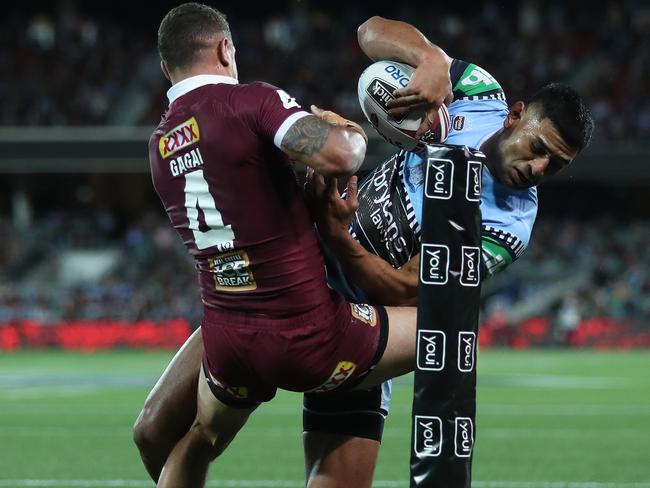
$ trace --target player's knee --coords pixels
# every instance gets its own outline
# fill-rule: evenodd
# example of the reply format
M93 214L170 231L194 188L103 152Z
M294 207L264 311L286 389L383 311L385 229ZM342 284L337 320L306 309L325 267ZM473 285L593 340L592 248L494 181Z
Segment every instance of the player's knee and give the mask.
M145 404L134 424L132 433L134 442L141 451L155 448L156 446L160 444L164 437L164 434L161 430L156 419L156 410Z
M189 435L193 438L193 442L201 445L204 451L211 461L220 456L226 449L228 447L234 436L223 432L216 432L211 428L198 422L191 427Z

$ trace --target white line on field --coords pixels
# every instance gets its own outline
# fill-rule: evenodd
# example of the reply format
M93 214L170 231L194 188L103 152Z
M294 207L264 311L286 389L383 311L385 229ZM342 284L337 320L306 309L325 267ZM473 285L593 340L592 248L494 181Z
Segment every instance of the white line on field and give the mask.
M650 482L627 482L553 481L472 481L472 488L650 488ZM26 479L4 480L0 479L0 487L78 487L88 488L111 487L120 488L127 487L131 488L152 487L152 482L148 480L130 480L124 479L102 480L52 480ZM304 482L296 480L212 480L207 483L207 487L244 488L304 488ZM378 480L373 483L374 488L406 488L409 483L405 481L389 480Z

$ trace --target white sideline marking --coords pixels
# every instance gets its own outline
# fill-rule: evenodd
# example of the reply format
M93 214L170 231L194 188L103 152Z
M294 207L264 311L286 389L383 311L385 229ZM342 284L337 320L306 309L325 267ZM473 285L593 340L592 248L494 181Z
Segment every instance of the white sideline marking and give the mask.
M558 481L507 481L472 481L472 488L650 488L650 482L592 482ZM84 487L88 488L103 487L153 487L152 481L147 480L132 480L124 479L102 480L56 480L26 479L4 480L0 479L0 487ZM304 488L304 481L284 480L214 480L208 482L205 486L212 487L241 488ZM407 488L408 481L378 480L372 483L374 488Z

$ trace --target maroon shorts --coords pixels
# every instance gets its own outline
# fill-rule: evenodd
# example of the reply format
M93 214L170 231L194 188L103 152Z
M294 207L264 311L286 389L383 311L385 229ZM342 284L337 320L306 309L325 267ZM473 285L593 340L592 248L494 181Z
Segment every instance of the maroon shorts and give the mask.
M205 374L212 391L218 399L233 407L247 408L273 398L277 388L301 392L309 391L323 393L330 391L347 389L357 384L376 364L384 353L388 335L388 319L384 307L350 304L339 294L332 292L330 300L305 314L278 318L206 307L202 324L204 351L203 363Z

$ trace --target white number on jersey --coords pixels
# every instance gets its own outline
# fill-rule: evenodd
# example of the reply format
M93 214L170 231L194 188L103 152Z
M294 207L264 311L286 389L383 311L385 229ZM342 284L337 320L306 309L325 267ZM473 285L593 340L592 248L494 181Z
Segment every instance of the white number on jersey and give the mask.
M204 177L203 170L197 170L185 175L185 205L189 222L189 229L192 230L197 248L201 250L217 246L222 250L233 248L234 234L230 225L224 226L220 212L217 210L215 202L209 191L208 184ZM210 229L206 231L199 230L198 208L202 209L205 219L205 223Z
M298 108L302 108L301 107L296 100L283 90L277 90L277 92L282 102L283 106L285 109L289 109L294 107Z

